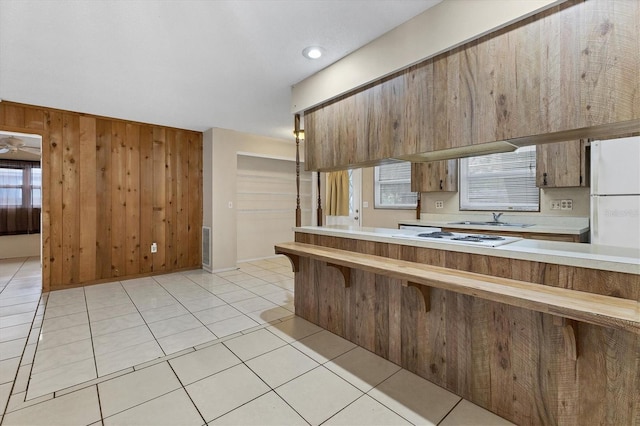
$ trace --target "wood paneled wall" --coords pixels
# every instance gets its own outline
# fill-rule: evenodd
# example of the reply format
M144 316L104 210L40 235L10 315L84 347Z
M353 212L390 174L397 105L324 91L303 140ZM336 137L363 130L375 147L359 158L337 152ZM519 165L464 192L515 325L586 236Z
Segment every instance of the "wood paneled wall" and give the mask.
M0 125L1 129L42 134L43 207L42 211L43 265L43 289L47 291L111 280L199 267L201 263L202 192L202 134L197 132L2 101L0 105ZM154 241L158 244L158 253L152 254L149 248Z
M640 2L625 0L589 0L584 2L570 1L406 69L304 113L306 143L305 166L307 170L328 170L375 164L385 159L444 149L593 127L640 119L640 30Z
M318 261L300 257L300 269L295 278L295 300L296 314L373 352L459 395L520 425L636 425L640 417L640 336L629 332L580 323L578 330L578 359L572 361L565 352L562 328L555 325L553 316L435 288L431 289L430 310L426 312L422 296L415 288L402 286L402 281L359 270L352 270L350 288L344 288L344 281L338 270ZM525 281L636 300L640 300L640 276L599 270L358 240L296 233L296 241Z

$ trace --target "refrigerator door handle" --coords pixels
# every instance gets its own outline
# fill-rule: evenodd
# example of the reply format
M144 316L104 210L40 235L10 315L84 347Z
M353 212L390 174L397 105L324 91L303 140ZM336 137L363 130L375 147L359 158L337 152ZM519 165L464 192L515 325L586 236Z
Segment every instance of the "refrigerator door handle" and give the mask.
M594 141L591 146L591 194L599 194L598 186L599 179L600 157L600 141Z
M599 238L598 234L599 232L598 209L598 197L592 197L591 207L592 211L592 222L590 226L592 230L592 239L591 243L597 242Z

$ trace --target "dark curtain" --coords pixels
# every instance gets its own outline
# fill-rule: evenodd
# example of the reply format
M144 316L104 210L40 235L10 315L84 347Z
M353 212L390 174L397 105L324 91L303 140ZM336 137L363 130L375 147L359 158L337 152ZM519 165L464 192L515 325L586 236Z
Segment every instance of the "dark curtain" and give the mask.
M40 233L41 195L41 175L40 162L0 159L0 235L11 235Z

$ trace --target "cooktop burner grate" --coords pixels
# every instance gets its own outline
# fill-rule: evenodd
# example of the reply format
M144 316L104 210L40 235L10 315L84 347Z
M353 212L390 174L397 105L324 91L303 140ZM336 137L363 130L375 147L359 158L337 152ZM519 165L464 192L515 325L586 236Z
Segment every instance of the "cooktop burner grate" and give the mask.
M451 238L452 240L461 241L475 242L490 241L495 241L504 240L504 238L502 237L496 236L474 235L471 235L467 236L457 237Z
M421 237L430 238L440 238L453 236L454 234L450 232L436 231L434 232L417 234L417 236Z

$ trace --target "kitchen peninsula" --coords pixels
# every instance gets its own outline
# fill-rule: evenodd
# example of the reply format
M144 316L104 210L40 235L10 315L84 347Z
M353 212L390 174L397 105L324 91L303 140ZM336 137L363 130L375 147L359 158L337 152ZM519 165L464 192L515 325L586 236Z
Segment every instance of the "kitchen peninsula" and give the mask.
M633 424L640 414L640 308L640 253L634 250L591 245L526 239L495 247L420 241L411 237L399 238L399 233L412 234L406 230L339 227L295 227L295 241L324 251L343 250L345 260L330 261L303 255L294 256L296 314L325 328L475 403L519 424ZM488 285L514 282L575 296L575 311L582 309L582 301L591 294L596 300L619 301L627 323L613 321L603 327L597 314L584 320L571 314L571 298L564 308L551 314L536 306L497 297L493 299L480 291L458 292L424 280L418 283L399 278L427 264L455 278L466 273ZM364 255L351 257L381 260L375 267L346 266L350 252ZM279 252L288 254L284 243ZM391 266L385 269L385 258Z

